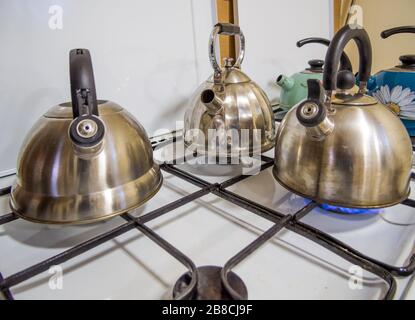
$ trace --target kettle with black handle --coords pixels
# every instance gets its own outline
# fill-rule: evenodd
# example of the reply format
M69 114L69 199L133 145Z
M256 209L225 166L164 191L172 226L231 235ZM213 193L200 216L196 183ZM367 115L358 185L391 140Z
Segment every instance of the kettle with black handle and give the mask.
M62 103L48 110L36 123L28 134L20 152L17 167L17 179L12 188L10 202L13 212L25 219L35 222L53 224L77 224L94 222L115 216L138 207L152 197L160 189L162 177L159 167L153 160L151 144L144 129L131 114L116 103L106 100L97 100L91 57L88 49L75 49L70 51L70 77L72 102Z
M396 114L397 114L404 124L410 136L415 140L415 54L408 54L399 56L400 64L379 72L372 76L368 82L368 87L369 93L379 100L382 103L386 105ZM381 38L386 39L393 35L405 33L415 33L415 26L403 26L386 30L381 33Z
M322 81L315 79L308 79L308 97L289 111L278 128L273 173L277 181L291 191L320 203L352 208L374 208L392 206L406 199L409 194L409 185L412 162L412 147L410 139L401 121L384 105L371 96L366 95L366 85L370 75L372 60L372 49L367 32L363 29L355 29L345 26L334 37L327 51ZM354 87L355 79L351 71L337 71L341 56L345 46L350 40L354 40L358 46L360 58L359 70L360 82L358 91Z

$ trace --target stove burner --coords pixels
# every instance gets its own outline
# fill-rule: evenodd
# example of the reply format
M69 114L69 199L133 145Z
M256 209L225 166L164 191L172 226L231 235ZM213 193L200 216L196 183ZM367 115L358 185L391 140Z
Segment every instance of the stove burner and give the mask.
M231 297L222 285L220 273L221 273L222 267L210 266L205 266L197 268L199 278L196 291L190 300L231 300ZM233 289L245 299L247 299L247 289L241 278L231 271L228 276L229 282ZM173 291L173 298L177 297L190 283L191 279L190 273L188 272L181 276L174 286Z
M350 208L337 206L326 204L320 204L320 207L324 210L325 210L336 213L348 215L352 215L371 214L378 214L380 211L380 209L376 209L356 208Z

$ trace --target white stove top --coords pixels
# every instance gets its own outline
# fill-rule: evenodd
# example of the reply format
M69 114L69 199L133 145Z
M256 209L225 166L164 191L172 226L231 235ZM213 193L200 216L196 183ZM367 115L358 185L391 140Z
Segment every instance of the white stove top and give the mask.
M170 255L137 230L133 229L62 264L62 288L54 286L53 274L45 272L13 287L11 291L15 299L170 299L172 287L180 276L187 270ZM370 273L363 271L361 286L352 281L352 264L317 244L284 228L272 239L234 269L247 286L249 299L377 299L383 296L387 287L384 281ZM185 254L198 266L212 265L221 266L274 224L242 208L212 194L203 197L145 224ZM404 205L396 205L377 214L351 216L335 214L317 208L307 215L301 221L325 232L371 257L391 265L401 266L406 265L410 256L414 253L415 227L415 209ZM50 226L35 224L19 219L0 226L0 271L4 278L62 252L103 232L125 223L121 216L111 220L87 226ZM228 190L284 214L293 214L306 204L306 200L287 191L276 182L269 168L232 186ZM136 216L144 214L200 189L164 171L164 185L155 197L132 214ZM204 166L194 170L182 164L179 168L190 170L209 182L221 182L230 177L234 167L224 166ZM415 299L415 290L409 278L397 278L397 291L394 298ZM7 195L0 198L0 214L10 213ZM209 172L218 172L229 177L205 175ZM415 183L412 182L411 198L415 198ZM3 186L9 184L12 178L0 180ZM400 221L400 225L388 221Z

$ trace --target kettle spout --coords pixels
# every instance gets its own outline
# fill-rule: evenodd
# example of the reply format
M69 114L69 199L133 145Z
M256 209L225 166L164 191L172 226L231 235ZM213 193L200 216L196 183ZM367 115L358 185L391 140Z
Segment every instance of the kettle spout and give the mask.
M288 91L292 89L294 85L294 80L290 77L288 77L284 75L279 75L276 81L277 85L279 85L283 90Z
M217 114L220 109L221 109L223 105L223 101L216 95L214 91L210 89L205 89L201 94L200 98L202 103L206 106L208 113L213 115Z

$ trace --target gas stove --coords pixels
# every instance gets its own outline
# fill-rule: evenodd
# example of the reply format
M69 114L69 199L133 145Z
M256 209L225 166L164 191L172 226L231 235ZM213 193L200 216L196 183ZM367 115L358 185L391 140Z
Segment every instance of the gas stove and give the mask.
M296 195L280 186L272 176L273 150L256 159L261 165L259 174L242 176L243 166L188 164L175 156L183 147L181 139L165 140L159 139L154 143L159 146L154 158L164 159L161 165L164 177L163 187L154 198L138 209L107 221L90 225L74 226L59 226L35 224L18 218L10 212L8 204L8 187L14 176L1 179L0 216L0 288L5 299L275 299L386 299L415 298L411 280L415 267L415 200L415 191L411 192L410 199L394 207L356 214L348 212L336 213L328 208ZM411 180L411 187L415 190L415 180Z

